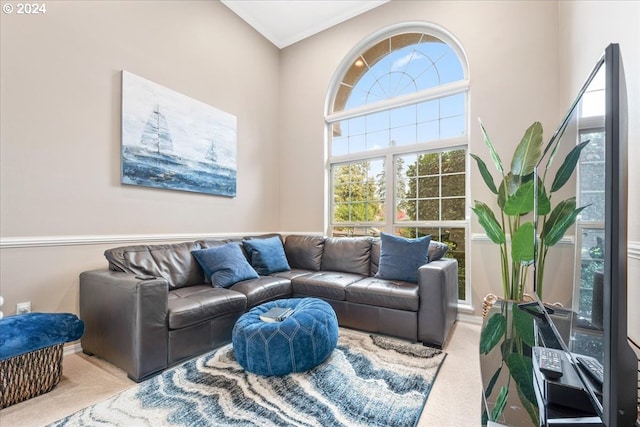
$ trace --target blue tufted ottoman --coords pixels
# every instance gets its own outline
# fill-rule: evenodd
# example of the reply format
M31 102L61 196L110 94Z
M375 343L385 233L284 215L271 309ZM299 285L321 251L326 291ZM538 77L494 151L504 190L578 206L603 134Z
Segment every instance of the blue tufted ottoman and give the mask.
M5 317L0 319L0 409L50 391L58 383L62 373L63 346L65 342L75 341L83 335L85 326L83 321L73 314L67 313L30 313L26 314Z
M281 375L309 370L323 362L336 347L338 336L338 327L336 315L331 306L323 300L312 298L293 298L268 302L255 307L240 317L234 327L232 334L233 349L237 360L244 369L253 373L266 376ZM266 312L273 307L293 308L294 313L283 321L270 323L260 320L260 315Z

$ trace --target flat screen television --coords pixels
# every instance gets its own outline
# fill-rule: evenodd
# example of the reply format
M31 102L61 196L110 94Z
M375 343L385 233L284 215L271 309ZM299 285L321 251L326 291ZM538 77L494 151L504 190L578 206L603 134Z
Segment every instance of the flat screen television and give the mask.
M577 206L586 206L576 220L575 229L576 256L574 280L554 282L553 286L565 286L573 288L566 291L571 297L563 310L546 310L545 316L560 343L571 359L590 398L595 412L607 427L629 427L637 424L637 402L638 360L627 339L627 318L628 304L635 304L627 299L627 193L628 189L627 140L627 104L624 72L619 45L610 44L580 90L578 95L547 146L537 169L542 171L556 149L567 150L585 141L589 141L580 153L575 181ZM603 373L602 384L592 378L587 369L579 367L581 356L587 356L598 361L602 365Z

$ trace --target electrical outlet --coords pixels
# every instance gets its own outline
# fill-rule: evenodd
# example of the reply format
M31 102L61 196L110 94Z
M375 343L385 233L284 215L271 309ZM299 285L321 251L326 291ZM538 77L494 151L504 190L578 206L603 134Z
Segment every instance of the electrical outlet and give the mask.
M31 313L31 303L30 301L28 302L18 303L16 306L16 314L20 315L21 314Z

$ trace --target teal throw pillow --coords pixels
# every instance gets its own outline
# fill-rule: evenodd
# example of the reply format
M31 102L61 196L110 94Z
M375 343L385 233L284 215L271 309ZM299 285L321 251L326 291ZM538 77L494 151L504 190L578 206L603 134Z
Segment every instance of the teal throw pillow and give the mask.
M244 247L249 256L250 262L255 271L260 275L267 275L278 272L291 270L284 251L283 243L279 237L275 236L268 238L259 238L247 240L243 242Z
M414 239L409 239L385 233L381 233L380 260L378 270L375 277L391 280L397 280L417 283L418 279L418 268L429 262L428 253L431 237L430 235Z
M202 268L207 278L209 278L213 286L226 288L240 281L252 279L259 277L255 270L251 267L237 242L233 242L221 246L192 251L192 253Z

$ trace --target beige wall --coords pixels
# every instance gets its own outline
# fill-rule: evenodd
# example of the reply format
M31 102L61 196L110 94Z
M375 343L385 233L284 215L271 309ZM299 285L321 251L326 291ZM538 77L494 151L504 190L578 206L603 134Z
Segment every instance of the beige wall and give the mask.
M637 166L640 155L640 66L640 2L634 1L561 1L558 6L561 25L560 38L560 73L563 90L561 101L568 105L584 79L609 43L620 43L626 78L629 114L629 137L628 156L629 162L628 219L629 258L628 271L628 291L629 335L636 343L640 343L640 310L638 306L640 299L640 283L637 279L640 275L640 213L640 170Z
M278 147L279 51L221 3L212 1L48 1L46 15L32 16L1 14L1 181L0 219L2 240L0 293L5 297L4 314L14 313L16 302L31 301L35 311L77 311L78 275L81 271L106 265L102 252L123 242L118 236L135 241L135 236L200 233L250 232L279 229L279 161ZM123 69L237 116L238 178L237 197L233 198L120 185L120 151L121 73ZM74 240L93 242L107 239L107 244L76 245ZM16 239L22 247L34 239L36 247L9 248ZM43 246L43 242L62 242L65 246Z
M549 137L564 112L558 106L558 21L557 4L553 2L455 1L394 1L283 50L281 64L281 138L283 167L281 173L282 202L281 221L290 230L318 230L324 227L325 191L324 186L325 150L323 117L330 81L337 67L351 49L366 37L382 28L404 21L426 21L442 27L459 40L467 54L471 86L470 97L470 151L489 158L476 119L482 119L505 163L509 163L513 150L528 126L534 121L541 121ZM491 291L497 292L501 289L499 272L498 247L474 235L470 247L471 266L466 270L472 272L473 302L478 315L482 297ZM490 192L485 187L476 168L471 169L471 199L492 200ZM482 234L482 229L473 219L471 234ZM561 268L554 260L550 260L549 271Z

